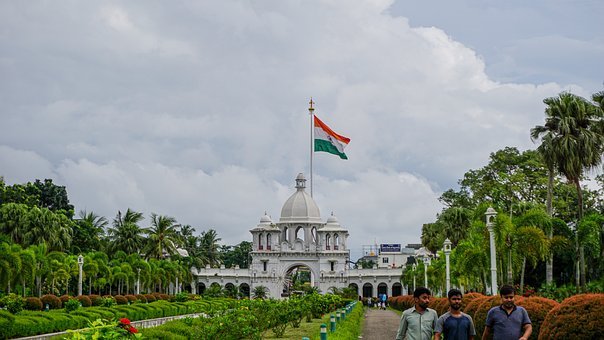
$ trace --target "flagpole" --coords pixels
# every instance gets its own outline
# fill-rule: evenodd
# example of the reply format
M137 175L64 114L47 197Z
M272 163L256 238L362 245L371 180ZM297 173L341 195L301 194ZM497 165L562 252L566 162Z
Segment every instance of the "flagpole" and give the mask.
M314 103L311 96L311 98L309 103L310 105L309 109L310 119L310 194L312 198L313 196L313 141L314 119L314 110L313 105Z

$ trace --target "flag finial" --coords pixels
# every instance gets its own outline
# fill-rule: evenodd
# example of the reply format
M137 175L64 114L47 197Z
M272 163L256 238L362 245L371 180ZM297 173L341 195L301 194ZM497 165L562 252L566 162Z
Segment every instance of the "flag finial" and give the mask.
M314 110L313 106L314 102L312 99L312 96L309 103L310 105L309 110L310 112L314 111Z

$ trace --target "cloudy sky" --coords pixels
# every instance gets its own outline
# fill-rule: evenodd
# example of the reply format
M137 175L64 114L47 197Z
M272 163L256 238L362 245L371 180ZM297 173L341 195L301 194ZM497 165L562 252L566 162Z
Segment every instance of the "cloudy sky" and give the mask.
M56 184L65 185L75 209L93 211L112 220L119 209L174 216L180 223L193 225L199 232L213 227L227 245L250 239L249 231L266 211L277 221L284 201L294 192L294 177L300 172L309 173L309 98L315 99L316 114L336 131L353 139L347 148L348 162L324 152L314 157L314 196L325 219L332 211L349 231L353 258L361 254L361 245L374 243L417 243L423 223L431 222L442 207L436 199L468 170L485 165L489 154L506 146L534 148L527 134L531 127L543 121L543 99L565 90L585 96L601 90L604 77L604 2L597 0L478 1L474 0L435 1L343 0L307 1L0 1L0 174L9 185L51 177Z

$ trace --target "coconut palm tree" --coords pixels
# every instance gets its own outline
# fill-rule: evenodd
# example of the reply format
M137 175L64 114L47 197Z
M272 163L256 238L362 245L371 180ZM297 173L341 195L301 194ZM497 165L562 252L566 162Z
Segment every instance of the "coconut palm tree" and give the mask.
M222 239L217 236L217 232L213 229L210 229L201 233L200 238L200 245L201 253L199 254L203 263L213 266L220 264L220 253L219 251L220 247L217 243Z
M146 230L147 235L148 233L147 243L144 251L146 258L155 258L157 259L164 258L168 255L172 255L177 253L177 246L181 245L181 239L178 230L179 225L176 224L176 219L172 217L158 215L152 212L151 217L151 227Z
M23 245L24 243L24 235L26 231L25 226L26 228L29 207L25 204L7 203L0 206L0 232L9 236L12 242Z
M568 182L574 184L578 197L578 209L577 218L579 222L583 217L583 197L580 181L585 171L599 166L602 162L602 155L604 148L604 114L602 109L582 97L565 92L556 97L551 97L544 100L546 107L545 112L546 116L545 125L535 126L531 131L531 136L534 140L551 133L551 143L556 169L567 178ZM581 286L585 286L585 264L583 246L578 244L581 267Z
M21 258L18 251L7 243L3 242L0 245L0 287L5 288L7 293L11 293L11 283L18 275L18 273L21 269Z
M74 227L74 242L78 242L77 246L78 252L86 252L92 250L100 250L101 238L108 223L105 217L100 216L92 212L86 212L86 210L81 210L79 213L79 219L76 220L76 224Z
M144 231L138 224L144 219L142 213L127 209L127 211L123 216L119 210L116 217L113 221L113 227L108 229L108 233L110 242L110 250L113 251L122 250L128 254L139 253L144 245L145 238L142 235Z

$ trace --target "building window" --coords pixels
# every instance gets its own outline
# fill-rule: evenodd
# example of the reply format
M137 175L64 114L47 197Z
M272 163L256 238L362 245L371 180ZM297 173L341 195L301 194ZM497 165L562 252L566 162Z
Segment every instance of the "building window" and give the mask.
M389 263L389 258L385 257L383 258L382 259L382 263L386 264Z
M267 243L266 241L267 250L271 250L272 240L271 234L269 234L271 233L267 234Z
M325 241L326 246L326 250L330 250L331 246L331 238L329 234L327 234L325 238L326 242Z
M267 270L267 262L269 261L262 261L263 263L263 271L266 272Z
M330 262L331 268L332 273L335 269L334 270L335 266L335 261L332 261Z
M258 248L259 250L263 250L263 246L262 241L264 235L262 234L264 233L260 233L258 236Z

